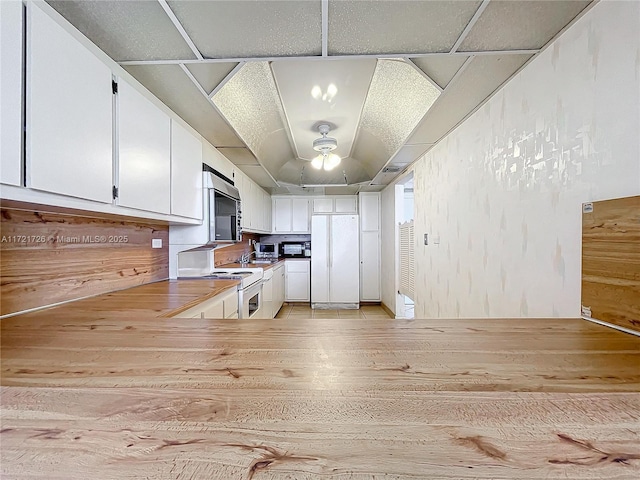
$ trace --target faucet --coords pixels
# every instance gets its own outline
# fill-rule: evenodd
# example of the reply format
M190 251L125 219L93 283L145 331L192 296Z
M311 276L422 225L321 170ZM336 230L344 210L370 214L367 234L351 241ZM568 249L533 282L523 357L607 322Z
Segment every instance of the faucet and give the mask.
M253 251L248 253L243 253L241 257L238 259L240 264L245 264L249 263L251 255L256 253L257 252Z

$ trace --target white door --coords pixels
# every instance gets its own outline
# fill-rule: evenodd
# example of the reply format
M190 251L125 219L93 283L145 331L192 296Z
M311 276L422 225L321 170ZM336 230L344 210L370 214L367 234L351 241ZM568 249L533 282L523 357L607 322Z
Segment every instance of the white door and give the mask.
M360 257L359 252L358 215L332 215L330 222L330 255L329 262L330 266L329 291L330 303L359 303L359 275Z
M112 75L110 69L38 7L30 3L28 9L27 108L27 187L107 203L112 203L113 168L112 149Z
M325 215L312 215L311 238L312 251L311 262L311 303L329 302L329 280L330 254L329 231L330 227L329 216Z
M153 212L170 214L171 173L171 142L170 118L143 95L121 79L118 86L119 123L118 130L119 159L118 159L119 205Z

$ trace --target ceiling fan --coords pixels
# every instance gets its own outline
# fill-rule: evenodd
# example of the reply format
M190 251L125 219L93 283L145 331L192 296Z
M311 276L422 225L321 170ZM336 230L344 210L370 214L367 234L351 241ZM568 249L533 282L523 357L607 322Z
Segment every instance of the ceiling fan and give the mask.
M317 169L323 169L326 171L330 171L341 163L341 158L337 155L331 152L337 148L337 139L327 136L330 131L330 125L323 123L318 126L318 131L322 136L313 141L313 149L321 153L310 162L312 166Z

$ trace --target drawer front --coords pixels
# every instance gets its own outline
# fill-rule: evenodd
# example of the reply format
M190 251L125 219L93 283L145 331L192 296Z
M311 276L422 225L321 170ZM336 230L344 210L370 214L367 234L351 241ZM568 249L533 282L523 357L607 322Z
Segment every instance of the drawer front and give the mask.
M286 261L286 272L290 273L294 273L301 272L299 273L309 272L310 265L310 261L299 260L301 261L294 260Z

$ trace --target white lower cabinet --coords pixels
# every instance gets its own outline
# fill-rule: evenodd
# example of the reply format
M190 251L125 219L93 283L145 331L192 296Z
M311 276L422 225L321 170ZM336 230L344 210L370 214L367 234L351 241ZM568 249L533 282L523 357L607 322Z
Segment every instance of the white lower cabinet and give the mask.
M231 290L204 301L195 306L176 315L172 318L205 318L216 319L227 318L238 319L238 293L236 289Z
M285 300L285 264L280 264L274 268L273 281L273 302L272 309L273 317L275 317L282 306Z
M306 259L289 259L285 261L285 300L293 302L310 302L310 260Z

